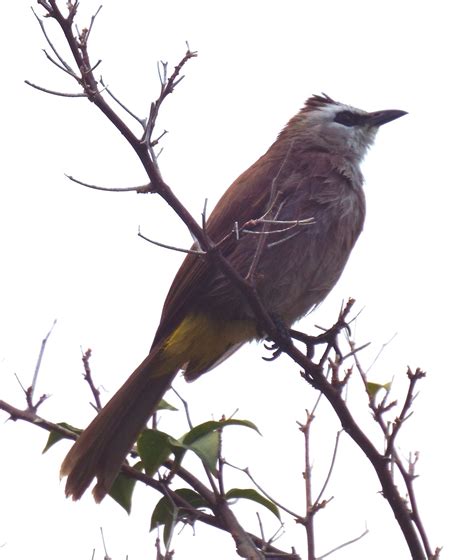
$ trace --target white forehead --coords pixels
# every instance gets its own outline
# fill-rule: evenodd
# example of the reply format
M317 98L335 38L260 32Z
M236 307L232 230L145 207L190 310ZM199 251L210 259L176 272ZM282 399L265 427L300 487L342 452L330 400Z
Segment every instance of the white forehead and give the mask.
M314 118L323 122L333 121L335 115L343 111L348 111L352 113L364 115L368 113L363 110L356 108L352 106L341 103L331 103L321 106L310 113Z

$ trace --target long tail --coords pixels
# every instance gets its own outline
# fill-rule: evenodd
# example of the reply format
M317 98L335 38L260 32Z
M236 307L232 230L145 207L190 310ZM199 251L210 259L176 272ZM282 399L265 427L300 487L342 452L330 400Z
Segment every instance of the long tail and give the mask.
M248 320L218 320L206 314L189 314L166 339L156 341L153 350L81 435L64 459L61 469L61 476L67 476L66 495L78 500L96 477L97 481L93 494L97 502L101 501L109 490L128 452L179 370L184 367L187 380L194 379L221 362L245 342L257 336L254 323Z
M78 439L65 458L61 467L61 476L67 475L65 494L75 500L80 498L96 476L97 483L93 491L94 498L99 503L110 489L119 471L124 459L158 403L169 387L178 370L176 366L170 371L160 371L163 365L159 350L150 354L134 372L121 388L100 412Z

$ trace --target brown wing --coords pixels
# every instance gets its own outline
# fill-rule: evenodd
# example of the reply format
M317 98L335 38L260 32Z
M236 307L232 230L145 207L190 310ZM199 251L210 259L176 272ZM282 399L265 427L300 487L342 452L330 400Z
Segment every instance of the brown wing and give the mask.
M231 185L218 202L207 223L207 232L212 242L218 242L231 232L236 222L241 225L251 220L261 218L268 209L270 198L276 188L290 190L299 187L294 182L285 180L295 171L295 163L300 174L302 162L288 157L288 144L283 151L279 145L275 144ZM177 273L166 298L159 327L154 339L152 347L173 331L199 300L216 273L213 267L204 257L188 254ZM326 154L314 153L310 155L305 154L303 167L311 167L308 173L314 175L315 168L323 177L334 168ZM232 253L238 240L231 236L220 246L224 256ZM291 193L280 193L285 196Z

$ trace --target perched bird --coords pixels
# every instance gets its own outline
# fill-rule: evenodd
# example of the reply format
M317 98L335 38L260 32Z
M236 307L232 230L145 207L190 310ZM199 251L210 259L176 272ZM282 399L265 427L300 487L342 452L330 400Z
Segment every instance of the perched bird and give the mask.
M324 300L339 278L363 226L365 211L365 202L360 165L380 126L407 114L399 110L366 112L335 101L325 95L309 97L302 109L288 122L268 151L237 179L222 196L207 222L207 234L214 243L220 242L222 254L239 274L252 281L265 308L284 325L288 327ZM215 367L248 341L265 337L243 295L216 266L203 256L188 253L177 273L165 302L160 323L149 354L73 445L62 464L61 475L67 475L66 495L78 500L96 477L97 483L92 492L99 503L109 490L135 440L179 371L183 369L186 379L192 380Z

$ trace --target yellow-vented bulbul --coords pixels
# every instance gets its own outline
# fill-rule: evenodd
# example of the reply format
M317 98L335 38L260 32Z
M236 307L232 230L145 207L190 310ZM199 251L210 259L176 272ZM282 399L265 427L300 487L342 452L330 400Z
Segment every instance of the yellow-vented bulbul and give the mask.
M251 270L258 294L267 310L289 327L324 299L338 280L363 226L365 205L360 164L379 127L406 114L398 110L367 112L336 102L326 96L313 96L287 124L269 150L233 183L218 202L207 223L207 233L213 242L224 240L221 245L222 253L236 271L245 278ZM243 295L207 258L188 253L176 275L165 302L160 323L149 354L73 445L62 464L61 475L67 475L66 494L77 500L96 477L97 483L93 491L96 500L100 502L109 490L129 450L178 372L183 369L187 379L194 379L219 364L246 342L263 336L252 312ZM249 224L240 235L229 235L236 225Z

